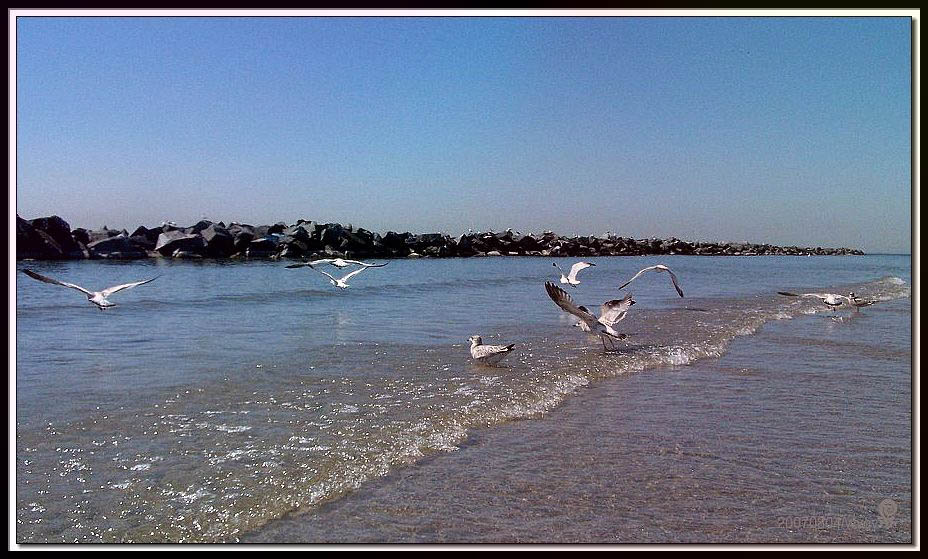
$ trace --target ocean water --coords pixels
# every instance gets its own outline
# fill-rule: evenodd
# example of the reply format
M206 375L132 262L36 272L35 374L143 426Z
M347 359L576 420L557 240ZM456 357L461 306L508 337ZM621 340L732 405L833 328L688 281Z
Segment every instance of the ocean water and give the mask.
M630 337L607 354L598 338L583 333L545 294L544 281L558 279L552 260L567 268L574 260L525 257L398 260L354 277L349 290L337 290L312 269L285 269L286 262L145 261L18 262L43 274L94 289L160 275L155 282L113 295L117 307L100 312L75 291L16 276L16 541L20 543L73 542L805 542L899 542L911 540L911 272L909 256L869 255L856 257L595 257L571 296L591 308L620 295L617 287L641 268L663 261L677 272L687 297L678 298L665 274L647 274L629 286L637 303L618 328ZM778 290L854 292L879 302L862 310L833 313L813 300L777 296ZM516 343L516 351L497 368L471 363L467 338L475 333L489 343Z

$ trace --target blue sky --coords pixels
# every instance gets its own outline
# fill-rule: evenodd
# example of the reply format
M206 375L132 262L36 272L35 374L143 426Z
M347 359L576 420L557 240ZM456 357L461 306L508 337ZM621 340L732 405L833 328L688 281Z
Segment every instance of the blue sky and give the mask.
M202 218L264 224L301 218L355 224L372 230L459 233L470 228L632 236L858 247L868 251L909 252L911 228L911 23L909 18L743 18L681 17L253 18L27 17L17 19L17 212L27 219L56 213L78 228L155 226L165 219L188 225Z

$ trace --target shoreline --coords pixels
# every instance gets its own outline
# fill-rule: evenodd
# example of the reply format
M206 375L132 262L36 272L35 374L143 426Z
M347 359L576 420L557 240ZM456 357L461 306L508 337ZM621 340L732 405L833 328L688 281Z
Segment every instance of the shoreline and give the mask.
M784 352L797 342L795 334L816 321L799 319L770 323L751 336L739 337L722 356L682 366L672 366L603 379L579 388L556 407L538 416L473 429L454 452L435 452L311 510L290 513L243 535L239 544L525 544L532 545L805 544L911 544L911 490L893 493L890 485L872 489L866 472L880 463L865 460L848 466L842 453L816 456L818 439L797 428L767 425L755 412L767 406L742 385L774 383L787 400L795 383L792 372L751 365L754 344L783 346ZM901 507L891 528L880 524L874 507L889 494ZM705 439L692 433L721 420L736 420L746 428ZM743 441L753 439L799 444L748 449ZM680 412L666 411L654 405L665 399L680 404ZM720 394L724 403L699 404L699 395ZM827 437L830 422L822 421L813 434ZM797 452L799 473L783 469ZM811 480L811 488L795 486L796 478ZM758 485L763 479L778 489Z
M864 255L860 249L787 246L780 246L767 243L685 241L675 237L638 239L610 234L603 236L564 236L551 232L524 234L508 229L504 232L466 232L455 238L443 233L398 233L389 231L383 235L349 225L301 220L292 225L281 222L271 225L258 225L202 221L187 227L180 227L170 221L152 229L141 225L131 233L125 230L71 228L68 223L57 215L26 220L17 215L16 260L70 260L91 259L128 260L165 257L198 259L207 258L232 259L247 258L286 259L329 258L375 258L379 259L513 256L580 257L666 255L746 256L771 255Z

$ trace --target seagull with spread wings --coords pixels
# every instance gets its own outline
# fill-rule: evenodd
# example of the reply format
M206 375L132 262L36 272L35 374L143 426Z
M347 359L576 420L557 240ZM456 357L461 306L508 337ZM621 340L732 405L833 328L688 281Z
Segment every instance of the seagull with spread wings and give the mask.
M550 298L563 310L579 318L586 328L580 327L584 330L597 334L603 343L604 351L606 350L605 340L609 338L611 346L615 347L614 340L627 338L626 334L621 334L614 330L613 326L625 317L629 307L635 303L628 294L625 299L608 301L601 306L601 316L598 318L589 311L577 306L573 301L568 293L551 282L545 282L545 288Z
M285 267L288 268L313 267L322 264L330 264L338 268L343 268L352 265L358 265L366 268L371 267L382 267L387 265L387 263L377 264L366 263L361 261L338 258L333 259L320 259L307 262L289 265Z
M556 267L561 274L560 281L563 284L567 284L575 287L581 283L577 279L577 274L582 270L595 265L594 263L580 261L572 265L569 274L565 275L564 271L560 267L557 263L553 263L553 266Z
M111 295L122 290L132 288L152 281L160 276L146 280L118 285L106 288L100 291L90 291L78 285L57 280L37 273L28 269L24 269L23 272L30 277L43 282L70 288L81 292L86 295L89 302L95 305L101 310L116 305L111 302L107 299Z
M684 297L684 294L679 284L678 279L672 270L668 267L662 264L658 264L658 265L647 267L641 270L637 273L629 280L619 287L619 289L623 289L633 281L648 271L665 272L669 274L673 285L680 297Z
M340 278L336 278L324 271L318 269L310 265L310 268L326 276L329 280L331 284L338 288L345 289L349 287L347 281L354 276L368 269L368 267L362 267L347 274Z
M605 324L612 326L625 318L630 307L637 303L632 298L632 294L628 294L621 300L612 300L605 303L601 306L599 321ZM585 332L593 332L586 322L581 320L574 325L578 327ZM580 305L578 309L591 314L587 307Z

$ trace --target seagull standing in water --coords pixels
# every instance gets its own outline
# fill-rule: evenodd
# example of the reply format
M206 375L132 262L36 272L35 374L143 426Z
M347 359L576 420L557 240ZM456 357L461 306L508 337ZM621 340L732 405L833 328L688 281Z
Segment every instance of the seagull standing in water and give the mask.
M854 307L856 312L859 312L860 308L872 305L876 302L875 301L869 300L864 300L859 298L854 292L850 292L848 296L845 297L850 305Z
M612 326L625 318L630 307L637 303L632 298L632 294L628 294L621 300L612 300L605 303L601 306L601 315L597 320L603 323ZM574 325L586 332L593 332L588 324L582 320ZM592 315L587 307L580 305L577 308Z
M374 267L382 267L387 265L387 263L379 264L372 264L354 260L350 260L339 258L333 259L320 259L302 263L289 265L285 268L298 268L307 266L312 267L322 264L330 264L338 268L343 268L352 265L358 265L365 268Z
M602 316L598 318L583 307L576 306L568 293L551 282L545 282L545 288L550 298L563 310L579 318L586 328L580 327L585 331L589 331L598 335L603 343L604 351L606 350L605 340L609 338L611 346L615 347L614 340L619 339L624 339L628 336L619 333L613 329L613 325L624 318L628 309L634 302L629 294L625 299L608 301L602 305L601 312Z
M842 299L846 299L851 300L847 297L842 295L827 293L812 293L798 294L780 291L778 294L791 297L812 298L816 298L822 301L822 303L832 309L833 315L836 314L836 309L843 304Z
M491 345L483 344L481 336L475 335L468 338L471 343L470 351L472 358L480 363L488 365L494 365L498 363L509 355L513 349L514 344L504 345Z
M78 285L57 280L37 273L28 269L24 269L23 272L30 277L43 282L70 288L77 290L85 294L89 302L95 305L101 310L114 306L116 304L109 301L108 297L119 291L135 287L152 281L160 276L155 277L147 280L123 284L107 288L100 291L90 291Z
M575 287L581 283L577 279L577 274L584 269L595 265L596 264L581 261L572 265L569 274L565 275L564 272L557 263L553 263L553 266L556 267L561 274L560 281L563 284L567 284Z
M673 285L680 297L684 297L684 293L679 285L677 277L670 268L662 264L658 264L658 265L647 267L641 270L637 273L629 280L619 287L619 289L623 289L633 281L646 272L650 271L663 272L667 272L671 279Z

